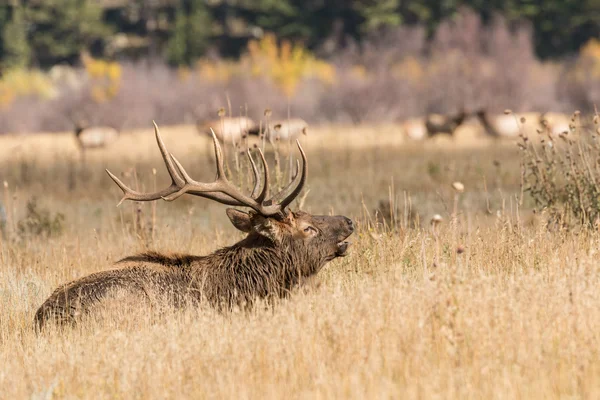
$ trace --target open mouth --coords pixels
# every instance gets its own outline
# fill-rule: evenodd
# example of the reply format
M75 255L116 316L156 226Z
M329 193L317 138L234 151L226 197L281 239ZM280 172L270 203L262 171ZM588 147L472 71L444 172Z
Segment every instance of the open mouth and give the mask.
M343 241L337 244L336 257L342 257L347 255L347 250L351 243L347 241Z

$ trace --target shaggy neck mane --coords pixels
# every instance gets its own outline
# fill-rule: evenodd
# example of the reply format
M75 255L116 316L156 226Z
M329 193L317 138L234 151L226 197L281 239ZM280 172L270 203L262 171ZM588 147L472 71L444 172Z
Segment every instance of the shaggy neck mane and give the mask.
M171 253L173 254L164 254L153 251L148 251L135 255L126 257L118 261L116 264L128 262L147 262L176 267L185 266L189 265L200 260L205 257L190 255Z
M303 246L293 245L288 238L284 238L282 244L275 244L272 240L257 234L252 234L243 240L231 246L220 249L209 255L205 258L212 258L211 262L217 261L217 265L225 265L234 270L239 271L244 270L249 273L253 271L270 271L270 273L275 273L279 270L284 275L289 273L298 274L305 276L314 273L316 268L317 260L311 260Z
M318 257L313 259L303 246L293 246L284 239L284 243L278 244L260 235L252 234L234 245L222 248L206 256L201 256L174 254L162 254L155 252L147 252L122 259L118 263L149 263L167 266L183 273L194 271L200 273L202 285L199 289L210 299L217 302L225 301L229 303L234 303L240 300L250 300L254 297L263 297L275 294L280 296L285 295L303 279L317 273L324 262Z

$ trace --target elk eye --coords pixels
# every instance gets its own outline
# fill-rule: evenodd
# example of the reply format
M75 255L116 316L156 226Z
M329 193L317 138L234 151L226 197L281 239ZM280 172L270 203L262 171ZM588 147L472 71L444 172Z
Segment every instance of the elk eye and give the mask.
M306 233L317 233L317 231L314 227L310 226L309 226L304 229L305 234Z

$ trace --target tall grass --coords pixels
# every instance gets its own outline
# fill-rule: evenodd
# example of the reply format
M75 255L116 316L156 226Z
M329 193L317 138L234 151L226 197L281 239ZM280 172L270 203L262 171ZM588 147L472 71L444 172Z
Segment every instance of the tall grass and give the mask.
M526 189L535 203L538 211L543 211L553 223L569 228L585 226L596 230L600 223L600 146L598 139L599 115L594 115L592 124L586 128L582 127L580 112L572 114L568 128L562 132L556 133L543 127L538 132L539 140L531 141L528 135L523 135L519 145L523 152L523 170Z
M107 267L116 259L146 249L204 254L243 237L226 222L224 207L199 198L183 198L173 203L114 206L121 195L102 170L105 166L146 190L168 183L150 128L122 136L113 148L90 154L85 173L71 193L63 180L76 148L70 135L1 138L0 179L8 182L2 190L9 225L25 216L27 199L37 194L40 208L64 214L64 231L60 235L3 241L0 248L0 385L6 398L48 397L109 398L117 397L356 398L406 397L471 398L596 398L600 394L598 345L600 326L597 255L600 240L597 231L584 230L576 236L563 229L551 230L526 207L520 206L520 154L514 143L433 142L421 145L403 143L392 127L332 128L316 129L303 143L309 159L309 193L304 208L313 213L341 213L357 220L350 256L330 263L311 286L274 305L259 305L247 312L218 313L212 309L165 310L149 308L130 299L108 304L94 316L73 328L36 335L31 327L34 311L58 284ZM201 138L196 136L192 127L162 128L165 143L195 178L209 180L215 177ZM373 212L380 200L392 201L400 212L394 226L379 224ZM417 225L408 222L409 210L421 220ZM151 225L154 240L146 240L143 231ZM440 214L441 223L431 223L433 214ZM18 144L19 152L3 150ZM338 133L347 135L340 144Z

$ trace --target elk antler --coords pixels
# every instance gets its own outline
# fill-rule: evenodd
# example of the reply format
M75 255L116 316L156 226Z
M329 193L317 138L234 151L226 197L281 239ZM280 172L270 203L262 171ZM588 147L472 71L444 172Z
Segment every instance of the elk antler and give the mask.
M302 160L302 171L297 184L295 184L300 169L298 160L296 171L289 185L281 191L269 199L265 200L268 195L269 187L269 171L264 155L259 148L259 153L264 172L264 185L260 191L260 175L249 150L247 154L251 164L254 176L254 187L250 196L245 195L228 180L224 171L223 156L221 147L215 133L211 130L216 158L217 175L215 181L210 183L203 183L193 180L185 170L181 164L167 149L160 135L158 126L154 123L156 141L172 181L170 186L154 193L143 193L135 191L128 187L107 169L108 174L124 193L119 205L125 200L144 201L151 201L161 199L171 202L184 194L189 194L207 198L227 205L249 207L264 216L286 217L286 208L300 193L306 181L307 167L307 158L298 140L296 141ZM273 201L283 196L291 187L295 187L280 203Z

